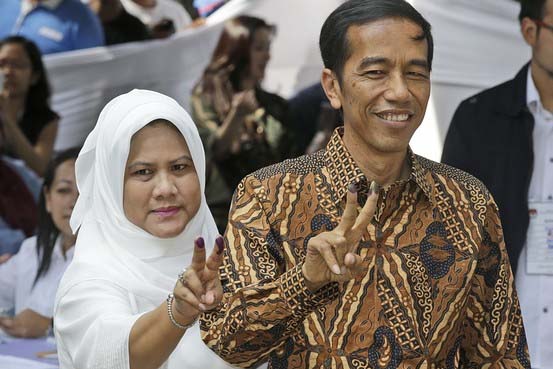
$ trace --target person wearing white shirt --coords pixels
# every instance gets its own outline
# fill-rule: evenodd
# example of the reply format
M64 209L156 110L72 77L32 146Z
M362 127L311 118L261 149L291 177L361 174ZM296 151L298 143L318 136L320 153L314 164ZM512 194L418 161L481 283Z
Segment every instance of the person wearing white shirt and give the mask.
M553 298L551 292L553 288L553 24L553 0L521 0L519 19L522 36L532 50L532 59L518 73L514 79L493 87L463 101L455 113L446 138L442 161L466 171L482 180L497 201L503 227L505 240L515 278L530 356L531 367L538 369L553 369Z
M24 241L19 252L0 266L0 308L5 314L12 311L16 314L12 317L0 317L0 328L10 335L18 337L40 337L47 333L52 322L54 301L59 282L65 270L71 261L76 237L72 233L68 222L78 195L75 177L75 160L78 153L78 149L69 149L61 153L52 160L46 172L39 200L39 218L37 235L29 238Z
M192 19L183 6L179 3L173 0L121 0L121 2L128 13L136 17L151 30L153 37L158 38L162 38L159 35L167 36L174 32L180 32L192 23Z

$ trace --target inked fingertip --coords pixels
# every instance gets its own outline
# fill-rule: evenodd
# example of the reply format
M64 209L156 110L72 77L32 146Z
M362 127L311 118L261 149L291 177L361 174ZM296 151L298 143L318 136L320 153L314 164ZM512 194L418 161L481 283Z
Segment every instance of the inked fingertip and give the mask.
M203 249L205 246L205 242L203 238L203 236L202 238L201 236L196 239L196 243L197 247Z
M222 236L218 236L215 241L216 242L217 252L219 254L221 254L224 250L224 240Z

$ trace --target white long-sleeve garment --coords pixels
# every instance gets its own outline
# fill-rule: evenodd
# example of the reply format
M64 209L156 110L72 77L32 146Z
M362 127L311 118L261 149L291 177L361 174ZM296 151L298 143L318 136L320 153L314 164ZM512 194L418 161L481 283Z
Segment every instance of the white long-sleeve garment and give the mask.
M141 315L156 308L162 301L152 301L145 297L136 295L115 283L99 279L90 279L72 287L65 296L59 296L61 303L57 308L60 313L56 314L54 325L56 329L63 331L62 337L57 336L58 355L61 368L86 368L125 369L129 368L128 340L132 326ZM214 353L201 341L198 322L192 327L188 329L177 347L162 368L167 369L220 369L233 368Z
M39 265L39 259L36 250L37 237L33 236L24 240L18 253L10 258L7 262L0 264L0 309L8 311L14 309L16 315L26 309L30 309L43 316L49 318L53 317L53 310L56 293L61 277L72 259L74 248L69 249L64 256L62 251L61 238L57 239L53 250L49 269L33 286Z

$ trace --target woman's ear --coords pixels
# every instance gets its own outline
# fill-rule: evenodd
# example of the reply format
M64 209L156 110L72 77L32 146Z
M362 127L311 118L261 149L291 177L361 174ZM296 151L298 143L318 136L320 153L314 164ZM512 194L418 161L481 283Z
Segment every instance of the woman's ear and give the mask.
M321 79L321 84L329 101L331 105L334 109L340 109L342 106L342 100L341 89L340 84L337 77L333 71L325 67L322 72Z

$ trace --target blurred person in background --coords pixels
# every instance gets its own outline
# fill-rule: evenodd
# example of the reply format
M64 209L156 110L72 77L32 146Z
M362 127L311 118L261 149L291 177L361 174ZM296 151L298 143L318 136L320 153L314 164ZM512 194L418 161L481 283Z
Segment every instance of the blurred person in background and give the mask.
M340 111L332 108L320 82L318 82L301 90L293 97L289 101L289 116L290 124L295 133L297 146L294 150L295 156L313 153L320 149L325 148L335 128L341 125L342 119L340 115Z
M0 72L3 76L4 80L3 88L0 92L0 123L3 127L5 152L10 156L22 159L28 167L35 171L41 177L51 157L58 129L59 116L50 108L49 101L51 93L46 73L39 50L33 42L20 36L11 36L0 41Z
M207 200L220 232L225 229L232 195L235 188L244 176L260 168L275 163L289 156L288 146L292 141L286 126L287 102L279 96L263 90L261 85L270 56L270 47L275 28L259 18L248 16L239 16L226 23L210 62L206 68L201 79L194 88L191 99L192 114L200 132L206 150L207 164L207 179L206 192Z
M4 148L4 137L2 127L0 124L0 264L6 262L12 255L17 253L24 239L33 235L36 229L38 214L37 201L41 186L41 180L20 160L14 159L3 154Z
M99 19L88 7L79 0L1 0L0 5L0 39L12 35L20 35L34 41L44 55L53 53L69 51L100 46L104 46L104 37Z
M181 4L173 0L121 0L121 2L127 12L136 17L149 28L153 38L165 38L175 33L183 30L192 23L191 17Z
M532 367L542 369L553 368L553 349L550 343L553 339L553 271L551 239L545 236L553 221L553 0L521 0L519 19L522 36L532 50L531 60L517 74L513 79L468 98L459 105L451 122L444 146L442 161L465 171L477 177L487 186L498 203L506 246L515 276L531 359Z
M98 15L102 23L106 41L106 45L111 45L129 42L149 40L150 36L148 28L136 17L128 13L122 5L120 0L91 0L87 3L93 11Z
M56 156L46 171L39 202L38 227L37 235L29 238L24 241L19 252L0 266L0 308L4 311L14 311L15 317L0 317L0 328L10 335L20 337L38 337L46 335L52 323L54 300L60 279L72 259L76 237L71 231L69 220L78 195L75 177L75 162L79 149L69 149Z

